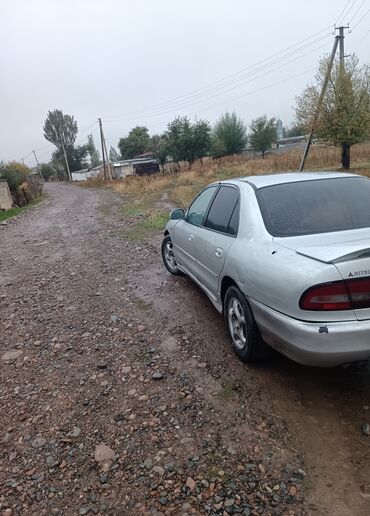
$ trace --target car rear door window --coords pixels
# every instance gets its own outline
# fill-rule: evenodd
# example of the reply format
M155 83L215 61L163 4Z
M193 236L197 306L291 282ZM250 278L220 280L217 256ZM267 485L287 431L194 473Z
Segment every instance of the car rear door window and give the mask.
M222 186L217 193L213 201L205 223L205 227L221 232L228 233L230 228L229 224L239 199L239 193L237 189L229 186ZM233 224L235 229L236 222L234 219ZM234 234L231 229L230 234Z
M219 185L214 185L203 190L196 198L188 209L186 219L188 223L199 226L203 224L204 218L208 210L211 201Z
M237 235L238 231L239 221L239 208L240 202L239 199L234 209L229 223L228 230L227 232L232 235Z

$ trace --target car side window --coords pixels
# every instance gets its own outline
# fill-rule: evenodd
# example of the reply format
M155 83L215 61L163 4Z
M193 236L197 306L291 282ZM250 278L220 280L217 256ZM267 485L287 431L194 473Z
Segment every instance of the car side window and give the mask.
M203 221L208 209L210 203L219 185L215 185L207 188L200 193L195 199L189 208L187 212L186 219L188 223L199 226L202 225Z
M237 235L238 231L239 221L239 210L240 202L239 199L235 207L231 216L227 232L232 235Z
M236 188L222 185L213 201L206 220L205 227L218 231L226 233L235 234L236 222L238 219L237 214L235 214L235 219L230 227L230 223L236 208L239 198L239 192Z

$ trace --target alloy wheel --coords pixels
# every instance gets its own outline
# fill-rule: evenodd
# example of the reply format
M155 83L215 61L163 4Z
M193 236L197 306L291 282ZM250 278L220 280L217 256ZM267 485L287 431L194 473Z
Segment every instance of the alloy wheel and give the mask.
M177 264L174 256L173 249L173 245L171 241L170 241L166 243L165 250L165 259L167 264L170 268L174 270L177 268Z
M247 346L247 336L245 316L243 308L239 300L235 297L231 297L229 301L228 308L228 321L229 331L232 338L234 344L237 349L242 350Z

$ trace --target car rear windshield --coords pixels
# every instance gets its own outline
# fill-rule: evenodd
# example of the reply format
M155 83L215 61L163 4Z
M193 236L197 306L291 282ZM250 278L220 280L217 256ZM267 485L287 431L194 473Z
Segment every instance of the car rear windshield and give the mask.
M264 187L256 191L258 200L266 228L274 236L283 237L341 231L370 227L370 181L365 178L357 177L350 178L334 178L286 183Z

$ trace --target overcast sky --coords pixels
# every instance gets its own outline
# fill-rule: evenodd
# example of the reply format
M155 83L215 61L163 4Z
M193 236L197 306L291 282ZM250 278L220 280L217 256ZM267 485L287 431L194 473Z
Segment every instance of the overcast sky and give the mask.
M47 161L54 147L43 138L42 126L48 111L57 108L75 117L79 128L78 143L85 143L87 132L92 132L98 145L97 118L102 118L108 144L117 146L118 139L136 125L146 125L152 133L164 131L168 121L179 115L204 118L213 123L223 112L235 110L247 123L259 115L280 116L285 126L293 121L294 97L312 80L319 56L332 49L334 23L351 21L352 33L347 35L345 41L346 53L356 52L362 62L370 62L370 0L199 0L0 0L1 39L0 52L1 74L0 89L1 109L0 160L24 159L30 165L34 164L30 151L36 149L41 161Z

